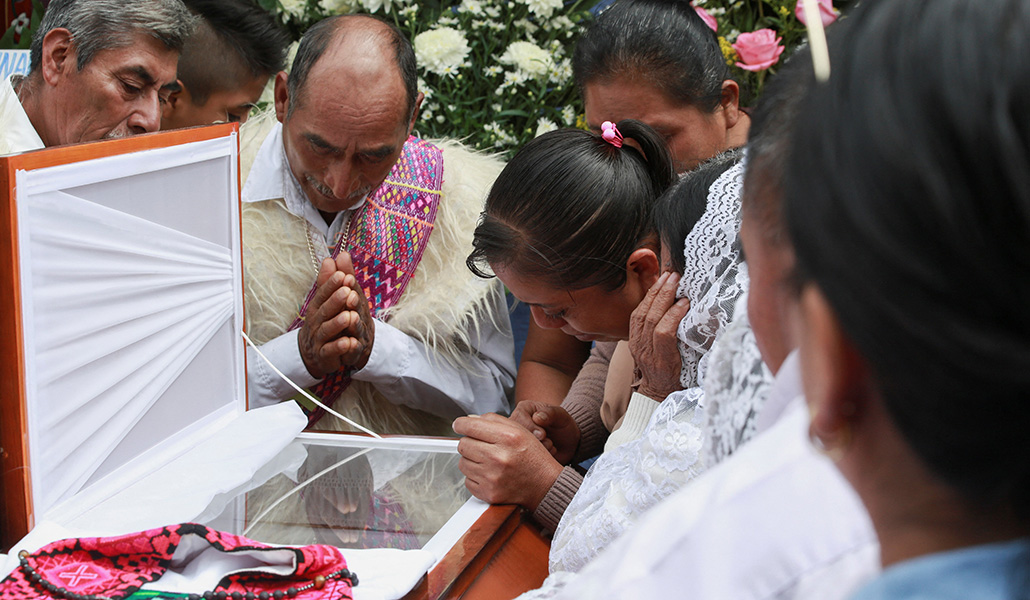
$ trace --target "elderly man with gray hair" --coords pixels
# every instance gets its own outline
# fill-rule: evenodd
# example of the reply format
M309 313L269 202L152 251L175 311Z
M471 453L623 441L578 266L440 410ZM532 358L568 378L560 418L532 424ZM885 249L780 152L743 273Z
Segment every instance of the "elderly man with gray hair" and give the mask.
M161 121L161 107L176 79L177 62L184 43L193 30L196 19L179 0L52 0L31 45L30 71L27 76L14 75L0 84L0 155L47 147L130 135L159 130Z

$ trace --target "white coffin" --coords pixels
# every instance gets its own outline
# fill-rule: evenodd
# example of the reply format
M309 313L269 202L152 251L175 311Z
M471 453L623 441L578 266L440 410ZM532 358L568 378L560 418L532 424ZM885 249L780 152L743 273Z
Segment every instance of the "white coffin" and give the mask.
M243 327L237 127L224 125L32 152L0 158L4 237L0 257L3 268L3 323L0 400L3 404L3 466L7 536L18 537L32 527L35 518L72 497L145 463L148 471L184 452L192 440L246 410L245 350L240 333Z

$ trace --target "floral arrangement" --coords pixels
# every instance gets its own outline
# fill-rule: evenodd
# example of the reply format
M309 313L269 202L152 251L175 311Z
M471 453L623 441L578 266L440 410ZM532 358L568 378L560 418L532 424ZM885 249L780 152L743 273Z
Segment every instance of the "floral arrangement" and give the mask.
M693 0L695 9L716 33L727 62L731 66L734 77L744 87L743 105L752 104L760 94L767 74L776 70L776 66L795 48L806 39L805 14L802 7L804 0ZM849 4L849 0L816 0L823 26L829 25L837 19L843 6Z
M396 24L413 42L419 67L419 90L426 96L415 128L421 137L459 137L477 148L509 154L540 133L560 127L575 126L582 111L572 78L571 51L595 1L531 0L476 0L421 2L410 0L261 0L275 10L283 24L297 36L312 23L329 15L357 12L372 14Z

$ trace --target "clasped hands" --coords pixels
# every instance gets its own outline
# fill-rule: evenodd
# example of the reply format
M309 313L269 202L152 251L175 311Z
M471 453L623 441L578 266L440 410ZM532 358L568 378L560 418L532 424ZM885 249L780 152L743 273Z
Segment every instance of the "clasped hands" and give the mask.
M320 379L344 367L362 369L367 363L374 343L375 327L368 302L355 277L350 255L342 250L336 259L327 258L322 262L316 281L317 288L298 334L298 344L301 356L308 371L312 376Z
M464 437L458 442L459 468L466 477L466 487L475 497L492 504L517 504L534 511L559 476L565 464L571 462L579 443L580 430L568 413L561 407L539 402L525 401L518 404L510 418L495 414L458 418L453 425L454 431Z

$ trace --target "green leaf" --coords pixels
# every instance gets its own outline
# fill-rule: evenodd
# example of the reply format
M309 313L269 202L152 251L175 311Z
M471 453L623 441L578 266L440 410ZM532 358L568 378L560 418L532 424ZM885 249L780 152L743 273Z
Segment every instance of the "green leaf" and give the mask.
M9 27L0 39L0 49L14 49L15 47L14 42L15 28L13 25Z
M506 117L510 116L523 117L529 117L530 113L526 111L515 109L506 109L508 110L503 110L497 113L495 117Z

